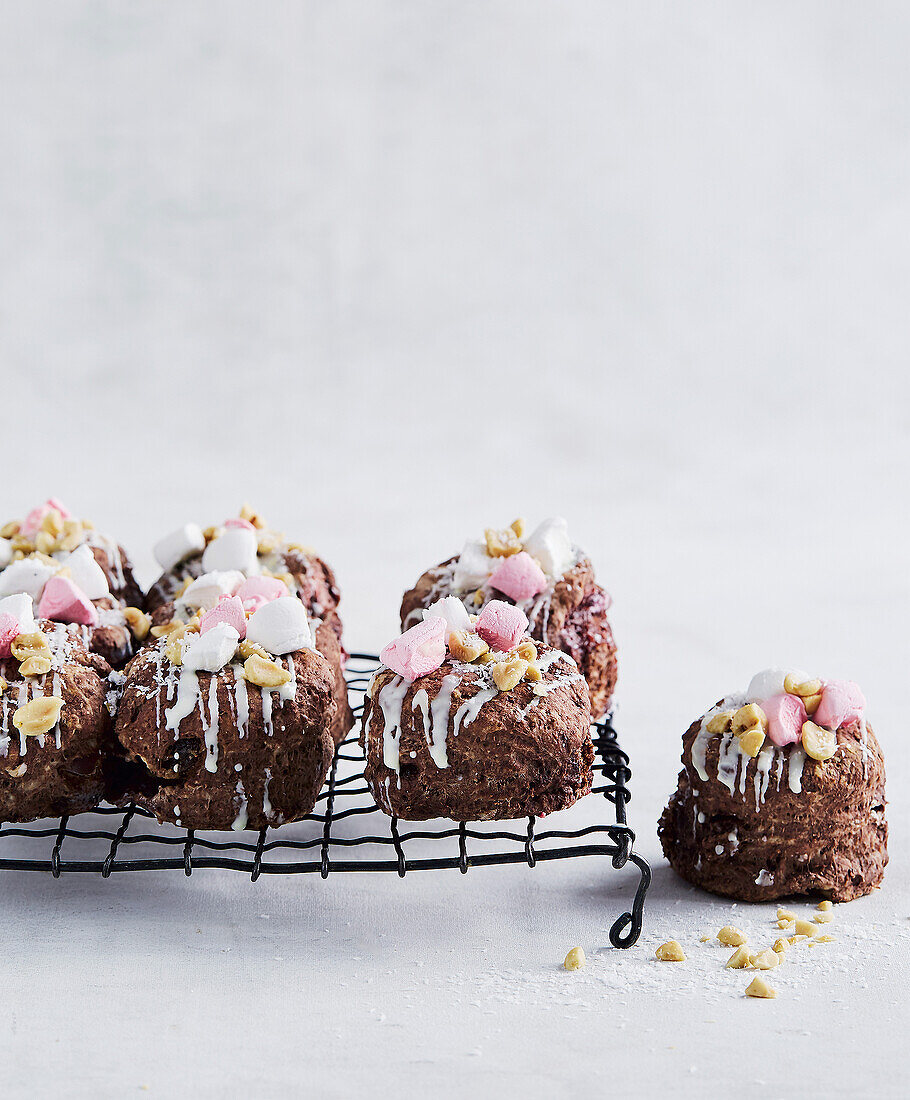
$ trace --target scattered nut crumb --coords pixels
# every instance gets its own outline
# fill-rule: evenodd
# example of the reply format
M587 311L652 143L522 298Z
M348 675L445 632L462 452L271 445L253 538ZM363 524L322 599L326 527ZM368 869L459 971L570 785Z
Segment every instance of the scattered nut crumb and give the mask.
M813 919L814 923L819 924L829 923L834 920L833 913L827 911L823 911L816 914Z
M576 946L571 949L566 956L563 965L566 970L571 971L580 970L586 966L586 958L585 953L582 947Z
M779 966L782 960L780 954L771 948L750 957L750 964L753 968L761 970L769 970Z
M795 933L811 939L815 934L817 930L813 924L806 920L797 918L795 922L794 927Z
M829 900L823 900L818 904L816 908L820 911L826 912L832 910L834 904Z
M777 917L779 921L792 922L797 919L797 914L785 908L779 907L777 910Z
M725 964L725 968L743 969L751 965L749 953L747 947L744 945L737 948Z
M656 958L662 961L669 961L678 962L685 961L686 957L680 944L674 940L670 940L658 947L656 953Z
M817 943L826 943L835 942L836 938L835 936L826 934L819 936L812 942Z
M754 978L745 991L746 996L756 998L773 999L778 995L762 978L758 976Z
M747 943L747 936L739 929L733 926L724 926L717 932L717 938L720 943L726 946L738 946Z

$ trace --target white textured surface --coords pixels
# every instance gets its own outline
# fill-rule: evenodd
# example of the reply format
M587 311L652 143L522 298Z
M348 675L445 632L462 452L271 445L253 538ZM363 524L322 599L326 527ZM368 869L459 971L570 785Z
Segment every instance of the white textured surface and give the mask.
M6 1095L250 1095L594 1095L906 1095L907 877L908 459L909 16L899 4L317 3L186 3L45 3L0 7L0 359L4 388L5 508L13 516L51 491L123 538L150 577L152 542L185 520L216 521L246 497L336 564L350 640L366 648L388 640L401 588L487 523L563 512L613 594L622 657L621 728L635 768L633 822L657 875L641 946L627 955L595 954L630 882L595 863L453 874L249 882L227 874L116 877L106 882L5 874L0 899L8 940L0 968L7 1022L1 1042ZM730 919L730 907L685 888L660 864L653 824L676 776L680 732L703 707L773 661L860 681L889 760L893 860L883 892L836 914L840 940L780 973L777 1002L747 1002L696 935ZM680 968L649 961L655 943L671 932L694 949ZM580 976L554 969L576 941L597 957Z

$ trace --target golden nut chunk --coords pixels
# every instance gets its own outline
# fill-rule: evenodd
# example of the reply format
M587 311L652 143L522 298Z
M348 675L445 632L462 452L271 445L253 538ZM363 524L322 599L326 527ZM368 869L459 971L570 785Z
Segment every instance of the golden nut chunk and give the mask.
M832 935L827 934L825 935L818 936L814 942L817 943L826 943L835 942L836 937Z
M789 936L788 941L792 947L794 946L807 941L808 937L802 934Z
M821 693L802 698L803 703L808 715L814 715L818 709L822 699Z
M165 646L165 654L168 660L173 664L177 666L182 666L183 646L184 630L174 632L169 636Z
M837 750L837 741L835 732L817 725L813 722L808 721L803 724L801 738L803 748L808 756L818 761L825 761L833 757Z
M506 528L500 531L488 527L485 531L485 538L488 557L506 557L520 552L522 547L518 537L512 528Z
M0 677L0 696L7 689L9 685L5 678Z
M818 911L826 912L833 909L833 903L829 900L825 899L820 902L816 907Z
M802 698L810 697L822 692L823 685L821 680L816 678L804 681L795 681L793 676L790 673L785 679L784 686L784 690L788 693L796 695Z
M35 545L38 552L45 554L51 554L57 545L57 539L51 534L41 529L35 536Z
M732 724L733 732L738 734L755 726L760 726L764 732L768 727L768 720L762 708L753 702L740 708L735 712Z
M788 950L791 945L789 939L781 937L777 939L772 946L772 950L782 955Z
M538 655L536 646L530 639L526 639L519 644L517 648L517 656L522 659L530 663L536 661Z
M753 758L757 757L765 741L765 734L761 726L756 725L738 734L738 742L743 753Z
M58 722L64 703L62 698L54 696L41 696L26 703L15 711L13 718L13 723L23 736L40 736L50 731Z
M64 533L63 519L58 510L51 508L45 515L41 523L41 530L56 537Z
M20 525L19 521L9 521L0 528L0 537L11 539L20 531Z
M12 656L21 662L33 656L51 657L51 652L44 634L39 631L37 632L19 634L13 641L11 645Z
M780 965L781 961L781 957L779 953L772 949L766 949L764 952L750 956L750 963L753 968L760 970L770 970Z
M20 665L20 673L24 676L43 676L50 672L52 667L52 662L49 656L32 656L27 658Z
M747 937L741 930L733 926L723 926L717 933L717 940L722 944L726 946L739 946L747 943Z
M771 999L776 998L777 994L761 977L756 976L745 990L746 996L756 998Z
M522 516L512 521L510 525L511 529L519 540L523 539L527 530L526 521Z
M489 651L489 645L475 633L469 633L465 631L454 631L449 635L448 644L449 651L454 658L465 663L470 663Z
M833 913L827 911L823 911L817 913L813 919L816 924L822 924L831 922L834 918Z
M586 966L586 957L584 951L581 946L576 946L569 951L566 956L563 965L567 971L574 971L582 969Z
M25 554L30 553L36 548L31 538L20 535L14 535L11 540L11 548L15 551L20 551Z
M267 652L261 645L252 642L247 639L243 639L238 646L238 651L239 655L244 661L254 655L257 655L267 660L269 659Z
M781 919L776 922L778 928L786 930L792 927L794 918L792 919Z
M176 620L170 620L169 622L151 627L150 632L152 636L159 639L168 636L172 633L183 628L183 624Z
M724 733L731 728L735 712L732 710L725 710L719 712L711 717L706 723L706 731L712 734L720 734Z
M725 964L725 968L744 969L750 965L750 955L746 946L744 945L737 948Z
M517 658L512 658L506 661L497 663L493 668L492 675L496 687L501 691L509 691L515 688L522 680L528 667L528 662Z
M287 669L273 661L264 658L257 654L253 654L245 662L243 668L243 675L246 680L258 686L270 689L279 687L291 680L291 674Z
M260 534L257 545L257 554L261 556L266 556L275 552L279 545L278 539L271 533Z
M542 680L542 673L536 664L530 663L525 674L525 679L530 682L538 682Z
M263 529L267 526L263 517L248 504L244 503L241 508L239 514L239 518L243 519L250 523L255 527L259 529Z
M811 922L803 919L796 919L794 929L796 935L812 938L815 934L817 930Z
M123 614L128 627L136 640L141 641L145 639L148 635L151 627L151 619L146 613L135 607L130 606L123 609Z
M663 961L681 962L687 959L680 944L674 940L670 940L658 947L655 954L658 960Z
M777 917L779 921L791 922L797 920L797 914L789 910L782 907L777 908Z

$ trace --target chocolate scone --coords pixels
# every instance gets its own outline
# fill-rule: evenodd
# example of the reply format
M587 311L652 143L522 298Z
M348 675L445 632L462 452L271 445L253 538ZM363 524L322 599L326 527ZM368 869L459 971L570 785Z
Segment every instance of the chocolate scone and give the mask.
M459 554L426 571L403 597L400 613L402 630L421 622L422 613L442 597L457 596L471 613L480 611L490 600L507 600L519 606L529 617L531 636L569 654L579 667L589 686L592 712L597 719L609 710L618 675L617 649L607 615L612 600L596 582L593 567L586 555L570 541L565 520L557 517L545 520L527 537L522 519L503 530L487 529L484 540L468 540Z
M884 762L879 744L864 717L865 699L853 682L813 679L802 673L771 669L754 676L747 692L727 697L690 726L683 739L682 769L675 792L659 821L658 833L667 859L684 879L715 893L746 901L767 901L808 893L842 903L867 893L880 883L888 860Z
M343 646L342 624L337 612L340 594L333 571L313 550L287 540L281 532L271 529L257 512L244 505L238 517L227 519L223 525L202 529L194 524L186 524L161 540L155 547L156 558L164 571L147 594L147 606L156 624L175 616L186 618L183 611L211 607L209 602L233 593L244 580L256 578L278 580L303 603L313 621L317 647L334 669L335 740L339 744L354 725L344 675L346 656Z
M335 747L332 732L335 717L334 670L316 649L302 602L286 594L245 613L240 596L229 597L185 626L174 623L168 632L144 649L128 664L115 730L124 755L111 770L113 800L131 798L154 813L159 820L194 829L259 829L296 820L311 812L331 764Z
M363 717L361 739L366 759L365 778L378 805L385 813L409 820L444 817L456 820L492 820L544 815L566 808L591 789L594 752L590 734L590 704L586 683L570 655L527 637L527 616L511 604L493 600L472 620L456 598L441 601L442 615L433 615L400 636L382 651L383 664L371 680Z
M64 625L32 618L29 597L18 595L0 599L0 807L0 821L25 822L44 817L69 815L93 809L104 796L103 761L112 748L112 722L106 698L108 688L103 678L111 671L102 658L88 651L80 636Z
M0 597L26 592L34 600L38 615L82 627L82 637L92 652L98 653L114 668L122 667L134 651L135 631L143 619L144 597L133 576L131 564L123 548L107 536L99 534L87 521L76 519L60 501L52 497L20 521L12 521L0 528Z

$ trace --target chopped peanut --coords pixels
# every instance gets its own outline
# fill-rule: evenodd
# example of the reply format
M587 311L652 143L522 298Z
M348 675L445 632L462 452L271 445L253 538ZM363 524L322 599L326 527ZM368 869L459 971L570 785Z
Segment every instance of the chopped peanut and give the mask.
M159 639L168 636L175 631L183 630L183 624L176 620L172 620L168 622L150 627L150 632L152 636Z
M738 740L741 750L747 755L753 758L757 757L765 741L765 734L760 725L756 725L738 734Z
M714 734L721 734L727 731L731 726L735 712L732 710L725 710L719 712L711 717L706 723L705 727L708 732Z
M768 949L750 957L750 964L753 968L761 970L767 970L772 969L780 965L781 961L781 957L779 953L772 949Z
M791 945L792 946L805 942L810 938L803 934L796 934L788 938Z
M823 911L817 913L813 919L816 924L822 924L831 922L834 918L832 913L828 911Z
M448 637L448 647L451 654L455 659L470 664L483 654L489 651L489 645L475 633L469 633L465 631L453 631Z
M809 716L814 715L818 709L821 702L822 697L821 693L802 698L802 701Z
M735 712L732 724L733 732L737 734L758 725L762 728L763 733L768 727L768 721L764 712L758 704L750 703L740 708Z
M9 521L0 528L0 537L10 539L19 533L20 527L19 521Z
M789 910L782 907L777 908L777 918L786 922L791 922L797 920L797 914Z
M823 685L821 680L816 678L804 681L796 681L792 674L788 674L785 679L784 684L784 688L785 692L796 695L802 698L811 697L822 692Z
M517 656L530 663L536 661L538 655L536 647L533 641L526 639L520 643L517 649Z
M724 926L717 932L717 938L720 943L726 946L739 946L747 943L747 937L742 931L733 926Z
M832 935L827 934L825 935L818 936L814 942L819 943L826 943L835 942L836 937Z
M168 660L177 667L182 666L183 646L183 640L185 636L185 631L181 629L170 634L165 645L165 654Z
M243 668L243 674L245 679L259 686L270 689L279 687L291 680L291 673L285 668L276 662L265 659L257 654L254 654L245 661Z
M266 556L275 552L280 544L279 540L273 532L264 532L259 535L257 546L257 552L259 555Z
M817 906L817 910L824 912L829 911L833 908L833 903L827 899L820 902Z
M750 966L750 956L746 946L742 945L737 948L725 964L725 968L742 969Z
M818 761L824 761L833 757L837 749L836 733L823 727L817 725L813 722L808 721L803 724L801 738L803 747L807 755Z
M778 994L761 978L756 976L745 990L746 996L755 998L774 999Z
M50 672L52 667L52 662L50 656L32 656L27 658L20 665L20 673L24 676L43 676Z
M238 654L244 661L254 655L258 655L264 659L269 660L268 652L259 644L251 642L247 639L243 639L238 646Z
M796 919L794 928L797 935L805 936L808 938L812 938L815 934L817 930L811 922L801 919Z
M580 970L586 966L586 957L584 951L580 946L576 946L569 951L566 956L563 965L566 970L571 971Z
M480 607L484 602L484 594L483 589L480 588L475 591L472 602L474 606Z
M662 961L669 961L678 962L685 961L686 957L680 944L676 940L671 940L657 947L656 958Z
M258 513L248 504L244 503L241 508L239 514L239 518L243 519L250 523L255 527L259 529L264 529L267 525L262 516Z
M528 665L528 667L525 673L525 679L530 682L539 682L542 678L542 674L540 670L534 663Z
M501 530L489 528L484 531L488 557L508 557L521 551L522 545L512 527Z
M496 687L501 691L510 691L521 682L528 667L528 662L516 657L497 664L493 667L492 676Z
M777 928L787 930L793 926L793 921L795 918L791 919L781 919L777 921Z
M58 722L64 703L62 698L54 696L42 696L31 700L16 710L13 716L13 725L25 736L40 736L50 731Z
M57 540L55 536L44 530L39 530L35 536L35 544L36 550L44 554L51 554L57 545Z
M510 525L511 529L519 540L523 539L526 532L526 521L522 516L512 521Z
M22 662L33 656L51 657L51 652L44 634L39 631L30 633L21 633L13 641L11 645L11 653L18 661Z
M788 950L791 945L788 939L781 937L783 938L778 938L772 946L772 950L782 955Z
M149 633L151 626L151 619L146 613L135 607L127 607L123 609L123 614L129 629L138 642L145 639Z

